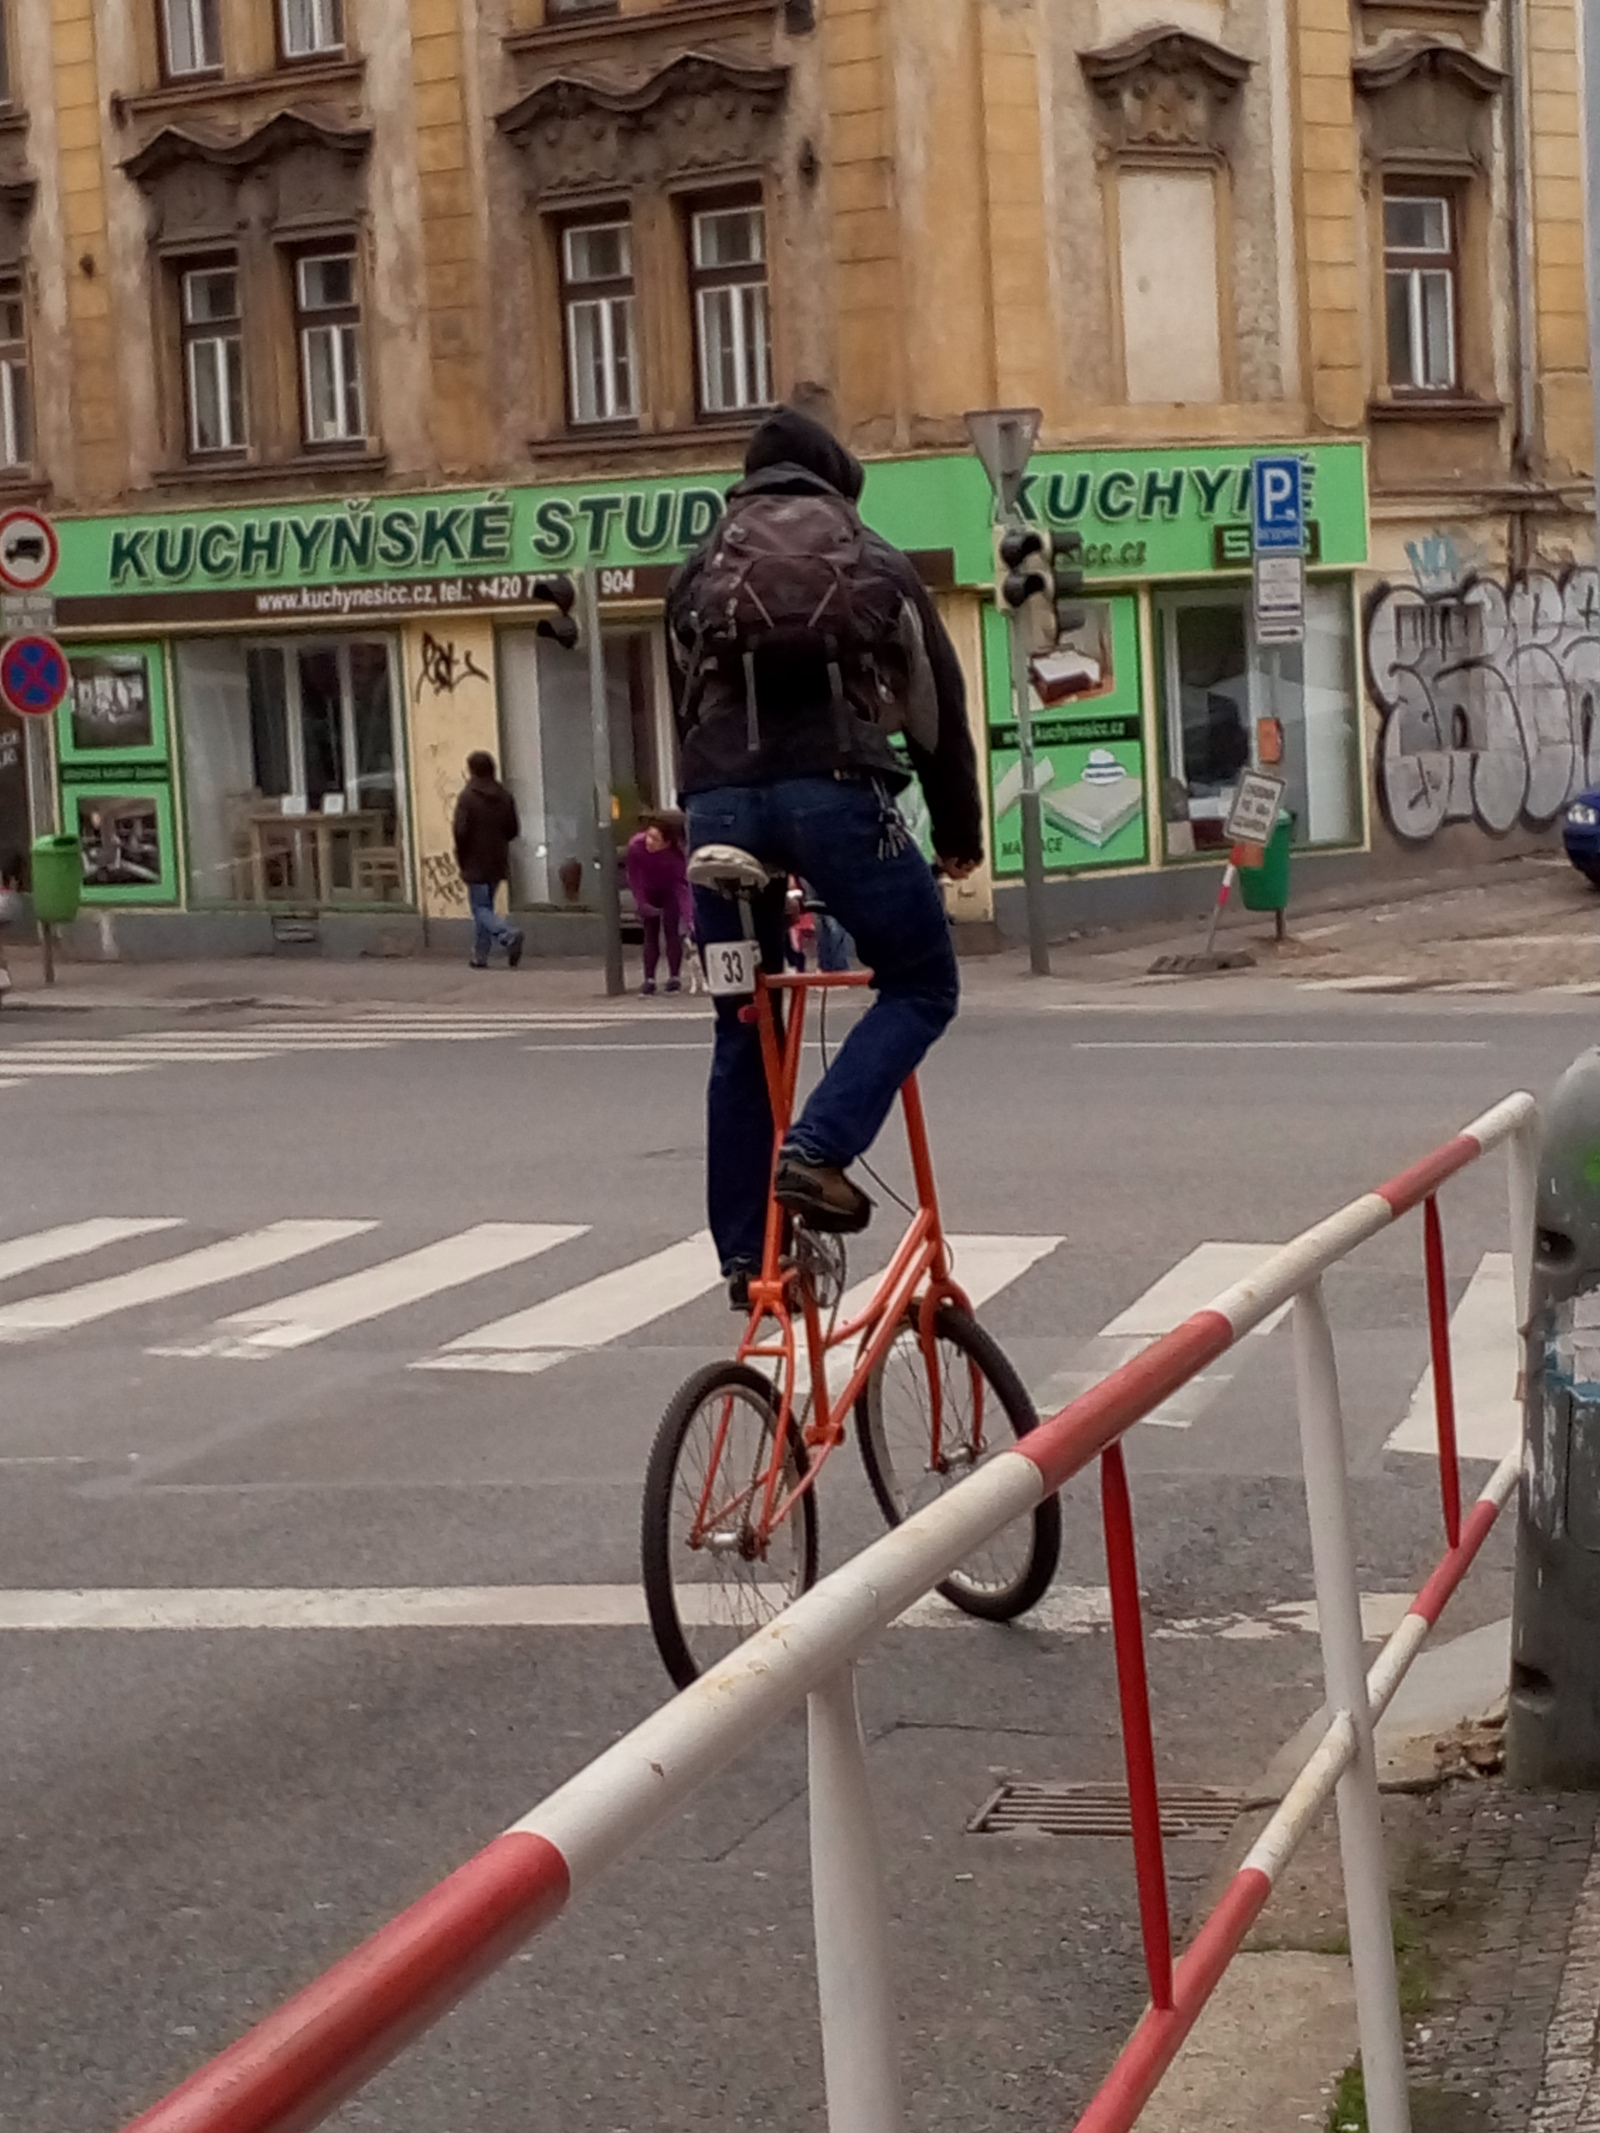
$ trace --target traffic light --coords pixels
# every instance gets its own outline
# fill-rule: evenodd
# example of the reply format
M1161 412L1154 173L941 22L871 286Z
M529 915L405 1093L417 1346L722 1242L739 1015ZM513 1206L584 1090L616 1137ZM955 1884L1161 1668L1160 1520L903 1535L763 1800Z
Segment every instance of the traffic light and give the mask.
M532 601L553 607L556 612L539 620L536 626L536 635L552 640L562 648L569 651L577 648L580 633L578 624L572 612L576 602L576 587L572 578L564 573L537 579L532 589Z
M1005 571L1000 590L1004 605L1016 613L1025 609L1031 600L1050 595L1052 588L1050 569L1052 558L1051 536L1035 527L1026 525L1011 525L1004 530L999 545L1000 559Z
M1053 545L1052 568L1057 640L1082 628L1088 616L1081 600L1085 589L1084 546L1081 534L1072 531L1058 536Z

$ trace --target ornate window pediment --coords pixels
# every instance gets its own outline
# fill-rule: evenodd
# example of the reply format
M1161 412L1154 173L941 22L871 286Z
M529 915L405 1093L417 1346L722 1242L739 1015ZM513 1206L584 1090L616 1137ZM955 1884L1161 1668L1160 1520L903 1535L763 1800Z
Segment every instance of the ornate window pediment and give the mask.
M701 54L685 54L636 87L621 88L575 77L557 77L536 87L497 119L500 130L521 154L528 191L537 200L607 189L649 188L693 173L759 165L772 157L788 85L788 69L780 66L753 68Z
M122 166L149 200L153 239L163 245L234 241L243 230L288 237L355 221L364 205L364 165L371 138L369 128L336 129L295 110L280 113L241 139L226 140L196 129L165 127Z
M1251 71L1252 62L1186 30L1168 26L1143 31L1104 48L1078 55L1086 79L1100 100L1113 151L1221 155L1225 116Z
M1505 78L1501 71L1458 45L1418 32L1390 40L1354 62L1352 73L1360 104L1363 133L1369 159L1380 164L1406 160L1458 164L1466 160L1487 169L1493 154L1491 111Z

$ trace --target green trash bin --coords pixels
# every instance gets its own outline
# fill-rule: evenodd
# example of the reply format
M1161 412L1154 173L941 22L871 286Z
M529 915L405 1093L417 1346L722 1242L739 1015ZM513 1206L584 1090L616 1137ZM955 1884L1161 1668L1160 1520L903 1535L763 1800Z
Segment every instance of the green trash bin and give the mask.
M1286 910L1289 899L1290 879L1290 856L1293 822L1292 814L1283 813L1276 824L1261 865L1239 870L1243 907L1253 912L1280 912Z
M64 925L76 918L82 901L83 867L81 846L77 836L56 834L36 839L31 850L32 899L36 921L46 925Z

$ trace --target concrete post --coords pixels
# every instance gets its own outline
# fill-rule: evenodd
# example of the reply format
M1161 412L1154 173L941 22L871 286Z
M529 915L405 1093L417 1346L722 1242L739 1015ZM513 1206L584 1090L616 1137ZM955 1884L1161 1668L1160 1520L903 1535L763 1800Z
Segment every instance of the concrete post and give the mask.
M1559 1081L1544 1111L1537 1159L1535 1244L1530 1276L1524 1355L1524 1468L1520 1500L1507 1755L1508 1778L1519 1787L1600 1790L1600 1048L1581 1056Z

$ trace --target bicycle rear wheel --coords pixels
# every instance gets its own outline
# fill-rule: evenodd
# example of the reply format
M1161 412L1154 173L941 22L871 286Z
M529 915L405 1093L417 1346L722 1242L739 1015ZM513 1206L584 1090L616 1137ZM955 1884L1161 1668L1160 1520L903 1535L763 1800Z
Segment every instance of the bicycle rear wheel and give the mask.
M861 1454L872 1489L888 1525L896 1526L972 1473L980 1464L1037 1426L1037 1413L1014 1368L992 1337L966 1311L944 1304L934 1319L934 1360L940 1391L938 1457L933 1454L933 1377L920 1340L916 1309L909 1311L855 1402ZM1010 1621L1030 1609L1048 1589L1060 1560L1061 1524L1059 1500L1052 1494L1027 1519L1014 1522L965 1562L937 1590L966 1613L992 1621Z
M778 1405L772 1382L744 1365L718 1362L695 1373L674 1396L659 1427L647 1470L641 1524L643 1579L652 1628L664 1664L677 1686L684 1688L811 1586L818 1572L815 1496L808 1489L765 1540L759 1531L774 1452ZM801 1432L789 1421L779 1495L786 1496L809 1470Z

